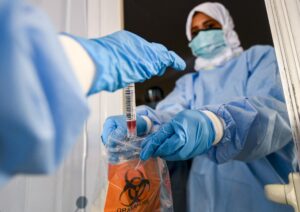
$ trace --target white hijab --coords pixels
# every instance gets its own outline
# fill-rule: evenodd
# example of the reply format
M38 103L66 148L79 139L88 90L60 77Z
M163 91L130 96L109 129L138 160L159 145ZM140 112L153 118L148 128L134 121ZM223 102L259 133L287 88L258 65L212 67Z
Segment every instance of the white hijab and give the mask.
M201 12L211 17L219 22L222 26L223 32L224 30L225 40L227 47L221 54L211 59L207 59L199 57L196 58L194 67L197 72L204 69L209 69L222 64L230 59L235 56L240 54L244 50L240 46L240 42L237 34L234 30L234 24L232 18L227 10L222 4L218 3L207 2L199 5L193 8L189 14L186 25L186 36L190 42L192 38L191 33L191 29L192 19L196 11L197 12Z

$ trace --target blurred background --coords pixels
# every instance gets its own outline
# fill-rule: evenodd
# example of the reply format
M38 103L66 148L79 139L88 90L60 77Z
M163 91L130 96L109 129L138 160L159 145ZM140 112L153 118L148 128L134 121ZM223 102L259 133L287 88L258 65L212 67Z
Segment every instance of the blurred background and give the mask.
M137 105L146 104L153 107L155 99L159 99L162 93L164 97L173 89L176 81L180 76L193 71L194 59L188 46L188 42L185 33L185 25L188 14L193 7L205 1L199 0L150 0L126 0L124 3L124 25L125 29L138 34L149 41L161 43L177 53L187 62L187 68L185 72L176 72L168 70L163 77L155 77L143 83L136 83L136 89ZM223 0L211 2L219 2L225 5L231 14L235 24L235 29L239 36L243 48L247 49L255 44L267 44L272 45L272 40L268 21L264 1L260 0L243 1L239 0Z

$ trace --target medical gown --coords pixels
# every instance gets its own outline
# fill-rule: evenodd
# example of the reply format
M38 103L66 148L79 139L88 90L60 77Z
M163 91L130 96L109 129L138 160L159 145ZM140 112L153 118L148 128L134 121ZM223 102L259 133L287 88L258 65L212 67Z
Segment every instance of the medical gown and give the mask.
M69 65L66 57L58 41L56 33L43 13L21 1L13 0L0 1L0 122L0 186L12 176L21 173L49 173L57 167L78 138L88 114L88 108L85 95L82 90Z
M224 135L220 143L210 149L208 153L194 158L192 164L188 182L188 192L187 199L189 211L221 212L228 211L232 212L269 211L293 211L291 207L274 203L268 200L264 194L264 185L276 183L288 183L288 174L296 169L296 156L290 127L274 49L269 46L254 46L240 55L213 69L187 74L177 81L175 89L162 101L158 105L155 111L145 107L139 107L139 114L148 115L156 125L170 121L174 115L185 109L208 110L213 112L224 120Z

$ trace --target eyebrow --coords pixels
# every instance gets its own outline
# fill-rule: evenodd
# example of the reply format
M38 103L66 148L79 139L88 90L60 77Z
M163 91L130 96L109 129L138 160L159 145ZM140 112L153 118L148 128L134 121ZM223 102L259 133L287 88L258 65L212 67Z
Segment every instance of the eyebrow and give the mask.
M215 20L211 19L209 20L207 20L202 23L203 26L205 26L210 23L213 22L215 22ZM196 30L200 29L199 28L199 27L197 24L195 27L194 25L191 29L191 31Z
M211 23L209 22L214 22L216 20L210 20L212 19L206 21L202 24L205 25Z

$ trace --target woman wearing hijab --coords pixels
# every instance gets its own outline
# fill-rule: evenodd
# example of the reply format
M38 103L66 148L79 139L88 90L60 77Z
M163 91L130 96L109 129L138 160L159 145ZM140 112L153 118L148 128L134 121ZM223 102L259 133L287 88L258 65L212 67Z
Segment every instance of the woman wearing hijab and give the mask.
M195 7L188 16L186 27L186 32L192 52L196 59L194 68L196 72L187 74L179 79L174 90L161 102L157 106L155 110L145 107L139 107L138 124L138 135L158 130L146 138L142 145L141 159L146 160L151 157L160 157L166 160L177 161L189 159L193 160L188 182L188 211L209 211L213 212L234 211L240 212L255 211L293 211L289 206L281 205L268 201L264 194L264 188L265 184L284 183L288 181L288 174L296 169L296 158L279 73L274 50L271 46L254 46L244 51L241 46L230 15L224 6L218 3L204 3ZM110 117L105 124L103 138L105 143L109 134L117 128L125 128L122 117Z

